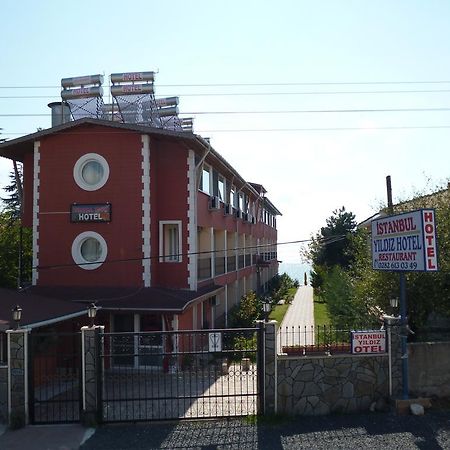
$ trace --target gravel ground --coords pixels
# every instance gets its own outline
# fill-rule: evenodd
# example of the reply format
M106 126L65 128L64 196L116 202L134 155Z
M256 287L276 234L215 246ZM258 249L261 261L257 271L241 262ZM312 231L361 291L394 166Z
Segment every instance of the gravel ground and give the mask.
M106 425L99 428L94 435L82 446L80 450L173 449L200 449L204 450L233 449L321 449L332 450L337 449L356 450L416 449L431 450L450 449L450 412L428 413L423 417L407 416L399 416L392 414L371 414L273 419L259 420L257 424L252 424L250 419L235 419L207 421L117 425Z

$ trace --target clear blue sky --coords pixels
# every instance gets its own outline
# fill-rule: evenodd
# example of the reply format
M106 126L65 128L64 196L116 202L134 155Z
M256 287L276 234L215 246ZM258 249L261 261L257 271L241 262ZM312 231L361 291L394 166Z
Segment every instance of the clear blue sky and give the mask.
M284 1L172 1L92 2L29 1L4 1L2 5L0 95L0 106L0 123L4 137L11 138L50 126L47 103L58 99L60 79L65 77L101 73L149 70L159 71L155 83L157 95L179 95L181 112L195 117L195 132L212 138L212 144L247 180L262 183L283 215L279 222L279 241L305 239L322 226L332 210L344 205L361 220L371 215L385 196L385 176L391 174L395 198L402 198L426 187L428 177L436 183L444 183L450 175L449 152L450 128L427 128L381 129L385 127L450 127L450 111L330 112L281 113L280 111L404 109L450 108L450 29L450 1ZM298 246L282 246L278 254L286 261L298 260ZM5 185L12 163L3 159L0 163L0 186ZM272 84L280 86L212 86L219 84ZM224 111L245 111L249 114L205 114ZM7 86L51 86L29 89L14 89ZM371 82L393 82L389 84L341 84ZM355 130L329 131L334 128L359 128ZM44 98L16 98L19 96L40 96ZM445 83L398 83L440 81ZM396 93L385 91L417 91Z

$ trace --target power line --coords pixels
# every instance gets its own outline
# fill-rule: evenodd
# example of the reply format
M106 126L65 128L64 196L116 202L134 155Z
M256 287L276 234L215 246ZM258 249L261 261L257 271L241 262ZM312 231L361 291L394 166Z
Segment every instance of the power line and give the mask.
M300 128L276 128L254 129L204 129L196 130L194 134L221 133L256 133L279 132L318 132L353 131L391 131L402 130L449 129L450 125L426 125L422 126L384 126L354 127ZM75 135L79 136L84 135L88 135L105 134L101 132L82 132L72 133L64 130L64 135ZM12 132L10 133L2 133L1 136L26 136L29 132ZM134 131L117 131L108 133L111 135L113 134L120 135L137 133Z
M446 112L450 111L450 107L438 107L436 108L377 108L355 109L333 109L311 110L259 110L237 111L189 111L181 113L184 115L221 115L244 114L312 114L317 113L321 114L328 113L367 113L390 112ZM51 117L51 113L12 113L10 114L0 114L0 117Z
M203 251L197 252L191 252L167 255L157 255L146 257L138 257L114 259L100 261L81 263L75 263L55 264L43 266L32 266L32 270L42 270L59 269L77 266L87 266L95 264L110 264L142 261L146 260L163 259L171 257L182 257L204 255L211 255L216 253L235 252L242 250L246 250L270 248L286 245L299 244L303 244L311 241L311 239L306 239L273 243L259 245L246 247L237 247L229 249ZM337 235L335 236L331 236L327 238L314 239L323 245L327 245L345 239L347 235Z
M173 94L155 95L156 98L169 96L188 97L215 96L271 96L294 95L336 95L343 94L347 95L356 94L400 94L423 93L446 93L450 92L450 89L435 89L433 90L387 90L379 91L381 90L373 91L312 91L290 92L223 92L221 93L217 92L213 93L181 93ZM60 96L52 95L53 96L45 95L25 95L21 96L0 96L0 99L60 99Z
M421 85L426 84L430 84L434 85L439 84L450 84L450 80L429 80L407 81L403 81L380 81L344 82L286 82L264 83L214 83L172 84L157 84L158 87L234 87L241 86L245 87L250 86L326 86L377 85L410 85L417 84ZM0 89L60 89L61 85L28 85L30 86L22 85L9 85L4 86L0 86Z

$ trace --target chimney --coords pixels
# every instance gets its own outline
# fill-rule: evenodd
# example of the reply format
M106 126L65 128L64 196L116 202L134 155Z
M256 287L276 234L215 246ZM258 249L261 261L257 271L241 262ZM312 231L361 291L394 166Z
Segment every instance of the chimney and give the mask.
M51 118L52 116L51 126L54 127L70 121L70 109L65 103L61 102L53 102L48 104L48 106L51 110Z

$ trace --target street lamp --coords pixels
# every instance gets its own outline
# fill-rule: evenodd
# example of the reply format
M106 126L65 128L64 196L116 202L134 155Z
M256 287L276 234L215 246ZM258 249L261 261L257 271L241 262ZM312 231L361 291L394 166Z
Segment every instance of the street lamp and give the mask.
M95 304L96 303L92 303L88 306L87 311L87 313L90 320L91 321L90 325L92 328L95 324L95 318L97 313L97 309L98 309Z
M393 309L394 309L398 308L399 302L399 300L396 296L395 298L391 298L390 300L390 304Z
M16 305L12 310L13 320L14 320L16 324L16 328L14 329L19 329L19 325L22 315L22 308L18 305Z
M265 298L263 302L264 319L266 323L268 321L268 317L271 310L271 305L268 298Z

